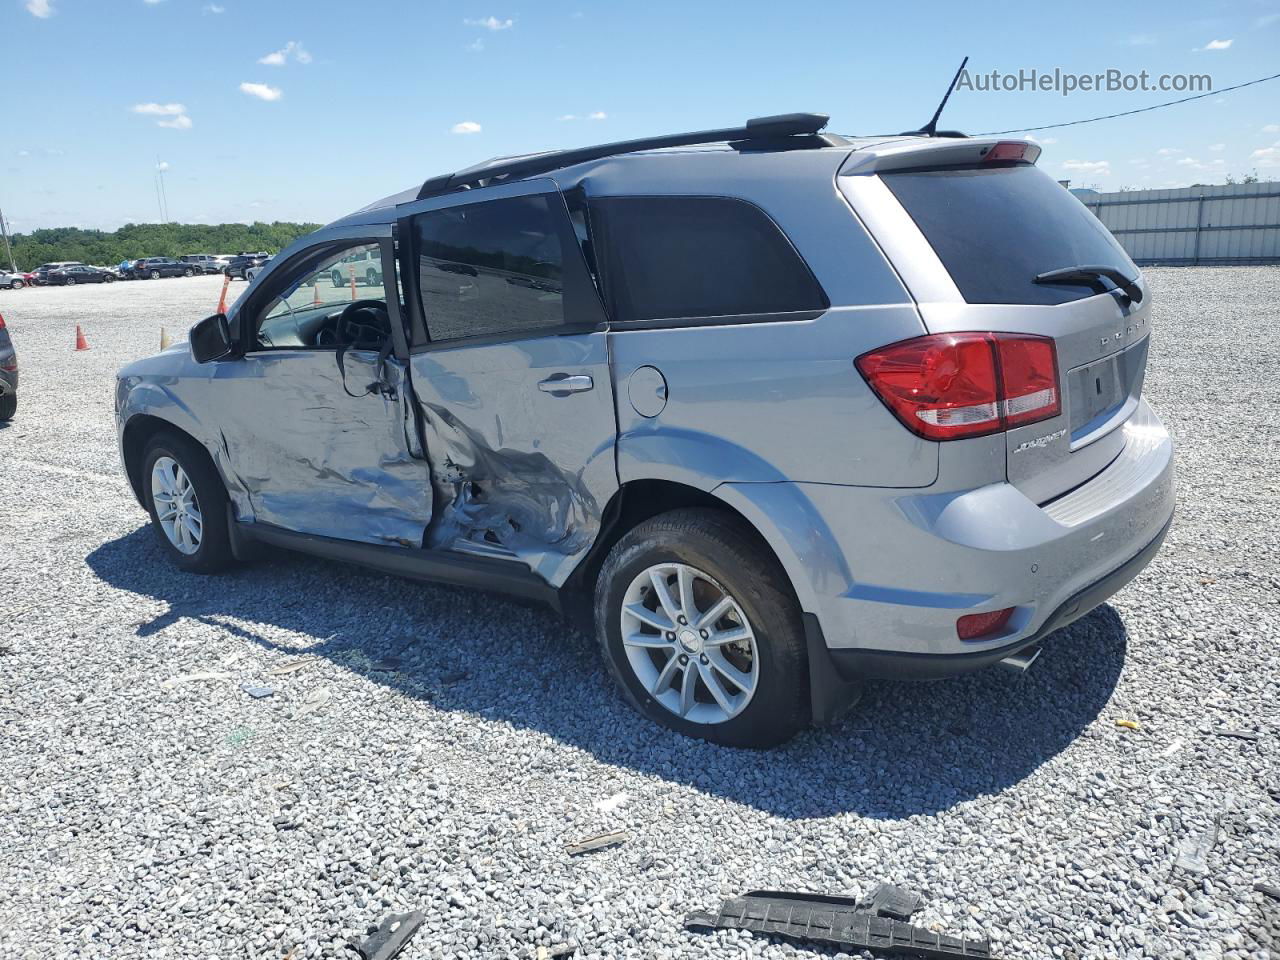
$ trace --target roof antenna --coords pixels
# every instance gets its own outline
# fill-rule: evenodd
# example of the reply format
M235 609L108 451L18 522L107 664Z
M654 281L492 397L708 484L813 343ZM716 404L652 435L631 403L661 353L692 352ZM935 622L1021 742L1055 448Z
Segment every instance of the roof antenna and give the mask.
M965 56L953 79L932 118L922 129L901 134L907 136L920 136L933 137L937 136L954 137L961 137L966 135L953 131L943 131L942 135L936 132L937 124L948 100L965 68L969 58Z

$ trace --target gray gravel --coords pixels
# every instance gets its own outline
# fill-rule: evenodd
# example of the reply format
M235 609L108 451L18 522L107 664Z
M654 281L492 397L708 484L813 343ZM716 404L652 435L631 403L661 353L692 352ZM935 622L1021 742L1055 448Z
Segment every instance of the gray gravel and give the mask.
M419 585L282 553L214 580L182 575L167 567L118 471L110 407L113 370L156 347L162 322L175 334L215 307L218 278L0 292L23 368L19 416L0 436L0 828L0 957L354 957L344 944L390 912L422 908L428 919L403 957L538 957L538 947L577 942L584 957L791 957L813 952L740 934L691 935L680 928L684 913L753 887L861 893L883 879L924 893L923 923L993 938L1003 958L1267 957L1280 905L1251 890L1256 881L1280 882L1280 746L1277 701L1280 565L1277 554L1280 268L1151 270L1158 321L1146 391L1179 440L1179 518L1155 564L1111 603L1057 636L1026 678L991 672L937 684L879 684L846 723L763 754L722 750L661 731L632 714L609 686L591 645L545 612L477 594ZM1202 877L1173 867L1181 846L1210 827L1228 792L1234 795ZM624 846L570 858L564 844L612 828L634 833ZM270 672L307 654L316 658L291 674ZM1216 735L1219 728L1257 732L1257 741ZM92 349L71 351L77 321ZM606 812L595 805L622 792L628 797ZM275 689L255 700L241 684Z

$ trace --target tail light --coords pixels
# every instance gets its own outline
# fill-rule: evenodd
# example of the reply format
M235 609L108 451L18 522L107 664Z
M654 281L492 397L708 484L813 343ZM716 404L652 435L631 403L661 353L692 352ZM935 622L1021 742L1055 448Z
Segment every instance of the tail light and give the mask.
M877 395L908 429L930 440L947 440L982 436L1058 416L1061 406L1055 345L1051 338L1014 334L975 332L930 335L901 342L861 355L854 363Z
M5 329L5 322L2 314L0 314L0 330Z
M1028 162L1027 157L1031 144L1014 141L1002 141L995 144L985 155L984 162Z

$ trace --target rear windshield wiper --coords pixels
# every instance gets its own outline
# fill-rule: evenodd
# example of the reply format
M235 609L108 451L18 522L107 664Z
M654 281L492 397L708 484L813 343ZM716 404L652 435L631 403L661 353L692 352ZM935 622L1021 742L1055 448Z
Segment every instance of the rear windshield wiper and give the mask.
M1134 303L1140 302L1143 297L1142 291L1138 286L1135 279L1130 279L1121 271L1111 267L1099 265L1075 265L1041 273L1034 278L1036 284L1069 284L1082 283L1093 284L1100 278L1105 278L1111 281Z

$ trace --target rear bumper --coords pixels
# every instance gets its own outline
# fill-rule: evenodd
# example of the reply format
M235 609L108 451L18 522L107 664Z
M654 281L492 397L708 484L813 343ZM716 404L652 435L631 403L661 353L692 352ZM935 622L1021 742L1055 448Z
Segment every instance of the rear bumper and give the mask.
M774 545L805 611L822 634L836 670L849 677L936 677L980 668L1021 650L1103 602L1136 575L1157 552L1174 511L1173 442L1145 400L1122 427L1124 443L1115 459L1085 484L1040 506L1005 481L969 489L894 489L803 483L733 484L731 503L749 517ZM1012 607L1014 612L1004 631L975 640L960 640L955 629L958 617Z

